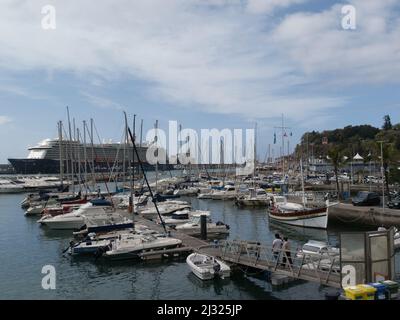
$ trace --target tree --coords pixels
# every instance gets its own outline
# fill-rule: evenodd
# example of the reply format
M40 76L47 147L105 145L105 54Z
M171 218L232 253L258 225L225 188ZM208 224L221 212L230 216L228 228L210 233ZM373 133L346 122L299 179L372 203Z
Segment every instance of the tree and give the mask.
M385 115L383 119L384 119L384 123L382 129L386 131L389 130L391 130L393 126L392 127L391 120L391 119L389 115Z
M396 159L398 156L398 151L395 147L393 143L383 143L382 146L383 161L380 157L381 153L381 147L380 142L377 147L378 148L377 153L378 155L379 153L379 159L383 164L384 178L383 176L385 183L385 191L390 201L389 177L389 170L388 170L391 165L396 163Z
M338 194L338 199L340 200L341 199L341 195L338 176L339 168L344 165L347 160L346 159L343 155L340 148L338 146L334 146L329 149L328 153L328 157L330 161L334 168L335 177L336 181L336 186Z

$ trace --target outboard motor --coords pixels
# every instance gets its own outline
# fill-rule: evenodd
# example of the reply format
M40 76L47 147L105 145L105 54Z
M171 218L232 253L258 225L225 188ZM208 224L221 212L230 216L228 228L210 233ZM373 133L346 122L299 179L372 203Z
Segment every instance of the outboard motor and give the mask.
M215 274L219 274L219 273L221 269L221 267L219 263L215 262L214 266L213 264L213 269Z

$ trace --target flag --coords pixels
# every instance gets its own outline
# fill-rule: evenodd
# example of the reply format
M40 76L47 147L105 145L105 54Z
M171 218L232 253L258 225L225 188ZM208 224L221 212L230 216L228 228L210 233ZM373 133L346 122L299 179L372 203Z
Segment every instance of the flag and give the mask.
M287 137L287 133L285 131L284 136L285 137Z
M292 132L290 132L290 136L292 137Z
M274 144L276 144L276 133L274 133Z

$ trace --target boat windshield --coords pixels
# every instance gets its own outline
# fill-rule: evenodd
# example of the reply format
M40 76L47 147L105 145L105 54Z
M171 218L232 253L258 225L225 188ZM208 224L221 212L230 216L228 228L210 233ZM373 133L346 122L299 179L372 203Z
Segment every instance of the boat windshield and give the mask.
M189 218L188 214L186 213L184 214L173 214L172 213L171 218L178 220L185 220Z
M318 253L320 248L318 247L313 246L309 245L304 245L303 247L303 251L314 252L314 253Z

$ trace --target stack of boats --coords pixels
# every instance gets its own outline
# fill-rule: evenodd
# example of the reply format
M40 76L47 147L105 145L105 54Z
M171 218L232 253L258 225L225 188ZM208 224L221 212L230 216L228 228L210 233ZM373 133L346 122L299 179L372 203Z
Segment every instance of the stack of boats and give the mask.
M5 193L19 193L24 192L26 191L23 185L15 183L15 182L8 179L0 179L0 194Z
M67 181L61 182L59 178L55 177L22 177L20 178L4 178L0 179L0 193L21 193L28 192L36 190L51 189L60 189L61 187L65 187L71 184L71 183Z

